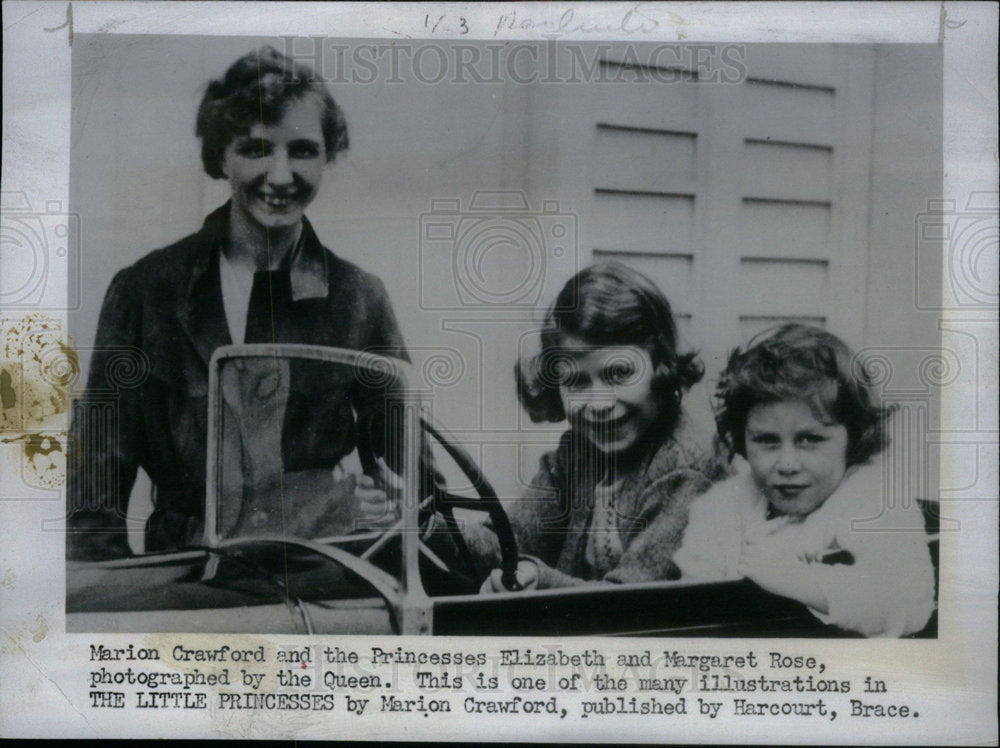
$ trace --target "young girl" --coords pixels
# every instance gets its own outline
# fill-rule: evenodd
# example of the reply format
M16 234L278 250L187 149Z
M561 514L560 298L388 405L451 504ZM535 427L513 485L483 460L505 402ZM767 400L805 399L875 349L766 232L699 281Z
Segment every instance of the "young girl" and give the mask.
M616 262L583 269L566 284L545 318L540 355L515 367L520 401L533 421L570 422L556 450L542 456L540 467L524 497L511 508L511 520L523 558L517 571L521 586L542 588L580 584L586 581L632 582L677 577L672 558L681 538L690 502L724 474L723 463L695 436L681 409L682 393L701 378L704 369L693 353L678 354L676 329L669 302L648 278ZM483 585L484 592L505 590L496 569Z
M682 546L675 558L685 578L707 580L744 576L770 592L803 602L820 621L869 636L899 636L922 630L935 607L933 569L919 508L910 500L887 497L884 487L883 428L887 416L864 368L840 339L818 328L789 323L732 355L717 387L717 425L723 440L750 465L694 502Z

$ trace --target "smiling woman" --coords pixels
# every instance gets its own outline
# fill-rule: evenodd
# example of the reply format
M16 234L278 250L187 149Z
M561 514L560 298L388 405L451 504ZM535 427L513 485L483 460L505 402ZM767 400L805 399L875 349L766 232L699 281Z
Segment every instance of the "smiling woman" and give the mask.
M155 490L154 509L146 524L145 551L179 548L202 542L206 477L208 364L215 349L231 343L296 343L365 350L406 359L406 352L382 281L334 255L322 245L303 213L318 192L326 164L349 145L343 114L314 72L267 47L239 58L220 79L210 82L198 111L196 131L206 174L229 181L231 200L208 216L201 230L117 273L103 302L86 394L76 406L73 429L76 445L69 464L68 556L77 560L129 555L126 526L129 496L139 467L151 477ZM348 398L317 398L314 393L323 386L304 369L274 362L258 371L260 382L280 383L282 407L270 409L260 428L270 427L283 451L267 462L279 472L288 469L323 471L329 485L299 517L287 517L287 527L308 538L315 528L299 526L303 516L324 524L331 496L356 497L362 515L390 522L385 493L374 484L378 457L384 452L385 392L376 387L354 386ZM137 376L124 387L116 378L116 357L125 353L141 363ZM106 428L106 412L91 406L109 391L117 393L112 428ZM340 461L358 450L357 473L345 474ZM260 468L244 454L245 470Z
M254 124L247 135L235 139L225 150L222 170L230 182L234 203L233 220L249 228L254 223L273 229L299 226L305 208L314 197L322 177L325 152L319 118L319 102L311 97L290 104L279 123L269 126Z

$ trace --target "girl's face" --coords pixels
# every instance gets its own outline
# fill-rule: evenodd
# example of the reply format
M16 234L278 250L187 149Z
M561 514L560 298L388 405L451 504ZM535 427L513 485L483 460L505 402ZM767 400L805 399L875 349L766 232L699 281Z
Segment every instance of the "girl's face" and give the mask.
M789 515L804 517L819 508L839 485L845 474L848 436L846 427L816 410L816 406L807 400L795 399L759 404L749 410L745 430L747 458L757 486L776 510Z
M654 367L648 351L638 346L619 346L595 347L571 336L564 339L557 367L562 402L568 418L573 427L580 430L597 449L608 455L626 453L640 441L659 417L659 404L652 387Z
M246 136L235 138L224 151L222 168L230 183L234 209L253 225L269 228L295 226L301 221L304 209L314 198L320 185L326 160L325 147L320 116L320 102L312 95L289 103L280 121L273 125L254 124Z

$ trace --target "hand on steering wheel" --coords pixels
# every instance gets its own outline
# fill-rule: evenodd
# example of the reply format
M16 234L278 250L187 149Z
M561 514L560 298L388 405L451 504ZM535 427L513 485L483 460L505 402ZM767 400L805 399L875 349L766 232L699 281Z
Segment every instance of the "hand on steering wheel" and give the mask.
M471 555L455 519L453 509L458 508L486 511L489 515L499 544L501 560L500 567L491 576L497 575L502 590L515 590L523 588L517 576L519 565L517 542L509 519L494 489L477 464L457 440L429 421L425 416L421 420L425 432L439 443L469 480L478 495L479 499L470 499L451 494L435 485L433 493L432 509L443 517L450 533L467 562L471 562ZM424 469L431 470L432 466L425 464Z
M537 589L539 572L537 564L529 559L520 559L515 574L516 579L522 590ZM494 569L483 583L480 589L480 594L490 594L511 591L503 584L503 569Z

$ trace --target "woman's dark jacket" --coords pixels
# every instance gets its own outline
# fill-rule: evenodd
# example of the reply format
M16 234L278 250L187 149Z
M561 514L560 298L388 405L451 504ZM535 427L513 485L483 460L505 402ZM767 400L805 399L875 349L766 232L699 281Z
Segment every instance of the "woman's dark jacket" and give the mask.
M115 276L104 299L85 396L74 405L73 446L69 459L68 558L89 559L130 555L126 526L127 503L139 468L144 468L154 484L154 510L146 524L146 551L163 550L200 542L203 526L206 474L208 364L214 350L231 342L224 310L218 268L220 250L227 241L229 204L209 214L201 230L166 248L151 253ZM244 342L300 343L371 351L407 360L404 344L382 282L323 248L308 221L304 220L301 241L283 268L255 274ZM331 466L356 446L358 425L365 423L365 397L333 398L323 377L296 376L293 368L292 389L282 427L282 458L286 471ZM367 398L369 406L382 400L380 396Z

